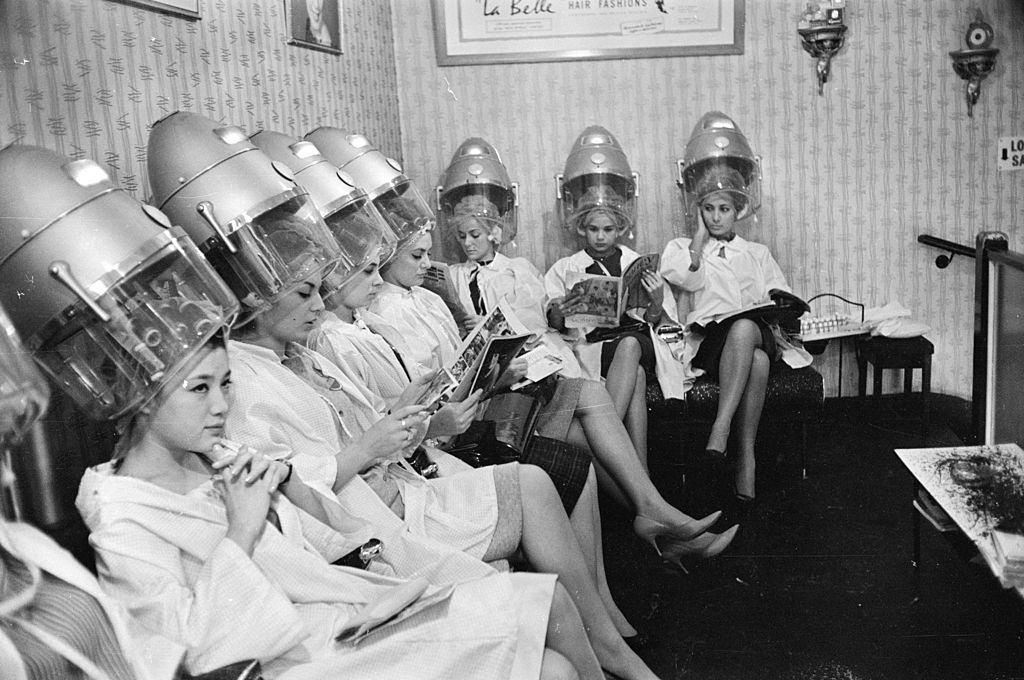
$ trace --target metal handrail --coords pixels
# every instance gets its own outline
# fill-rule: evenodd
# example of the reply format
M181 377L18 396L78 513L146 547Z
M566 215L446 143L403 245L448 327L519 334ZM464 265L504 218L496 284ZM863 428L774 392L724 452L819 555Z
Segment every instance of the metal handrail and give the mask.
M975 248L964 245L933 236L927 235L919 235L917 239L919 243L950 252L948 255L940 255L936 257L935 263L938 268L942 269L947 268L956 253L970 257L975 257Z

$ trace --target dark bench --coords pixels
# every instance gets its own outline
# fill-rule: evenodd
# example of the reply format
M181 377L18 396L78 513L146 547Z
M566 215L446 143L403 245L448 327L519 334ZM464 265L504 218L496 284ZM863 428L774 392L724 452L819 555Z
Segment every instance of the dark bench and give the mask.
M799 428L799 451L802 476L806 477L807 425L820 418L824 401L823 378L812 366L794 370L782 362L773 362L769 377L759 433L763 433L768 426L779 425ZM647 401L649 420L649 441L658 443L659 449L664 444L682 444L686 435L699 431L706 435L716 415L720 390L717 383L702 375L687 393L685 400L665 399L657 380L648 380ZM662 463L685 465L693 461L658 460L656 453L650 460Z

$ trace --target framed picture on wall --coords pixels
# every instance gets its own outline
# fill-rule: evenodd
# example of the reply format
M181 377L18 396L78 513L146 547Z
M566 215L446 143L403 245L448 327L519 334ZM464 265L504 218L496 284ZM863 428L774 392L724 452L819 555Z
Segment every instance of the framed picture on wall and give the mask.
M123 4L149 9L169 14L191 19L200 19L200 0L117 0Z
M744 49L745 0L432 0L437 62L442 66L477 64L742 54Z
M342 54L342 0L285 0L285 9L289 22L290 38L287 44L300 46L336 54Z

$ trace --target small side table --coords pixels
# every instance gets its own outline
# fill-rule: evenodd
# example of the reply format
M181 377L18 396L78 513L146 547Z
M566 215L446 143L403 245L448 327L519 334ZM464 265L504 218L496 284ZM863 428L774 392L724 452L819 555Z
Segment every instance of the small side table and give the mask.
M911 393L913 389L913 369L921 369L920 415L921 419L921 437L924 444L927 433L931 369L931 358L934 352L934 345L924 337L896 339L878 336L857 338L856 352L858 367L858 389L860 397L866 396L867 368L869 363L874 367L873 376L873 396L880 396L882 389L882 370L887 369L903 369L904 393Z

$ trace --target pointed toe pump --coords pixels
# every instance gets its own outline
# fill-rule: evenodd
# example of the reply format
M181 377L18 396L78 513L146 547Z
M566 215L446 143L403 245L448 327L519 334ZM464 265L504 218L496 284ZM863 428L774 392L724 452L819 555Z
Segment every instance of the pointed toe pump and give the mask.
M653 546L660 552L658 539L681 541L688 541L697 537L704 533L718 520L722 513L721 511L716 511L703 518L699 519L693 519L681 524L671 525L640 515L635 516L633 523L634 532Z
M724 551L732 542L739 528L738 523L720 534L705 533L690 541L681 541L669 539L663 542L661 552L662 558L678 567L685 573L689 573L688 567L692 567L697 561L713 558Z

